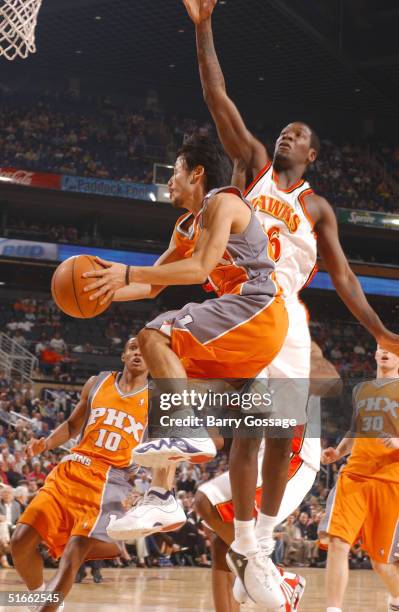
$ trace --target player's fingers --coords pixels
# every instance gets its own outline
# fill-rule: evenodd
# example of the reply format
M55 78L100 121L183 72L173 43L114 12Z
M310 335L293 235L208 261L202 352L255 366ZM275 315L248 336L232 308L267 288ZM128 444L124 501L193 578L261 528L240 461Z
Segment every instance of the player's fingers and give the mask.
M104 269L100 270L95 270L88 272L83 273L82 276L84 278L98 277L102 277L107 271L107 269Z
M104 278L101 278L101 279L88 285L84 287L83 291L85 292L89 292L97 289L104 286L107 282L108 281Z
M100 305L102 305L112 301L113 297L115 292L113 290L109 290L106 294L100 301Z
M108 283L103 285L102 285L100 289L94 293L95 294L90 295L89 300L92 301L93 301L100 298L101 297L106 293L109 291L109 287Z
M108 268L112 266L112 262L110 262L101 258L97 256L95 258L96 262L105 267Z
M183 0L183 2L188 13L191 19L196 23L198 22L198 10L194 9L193 5L192 0Z

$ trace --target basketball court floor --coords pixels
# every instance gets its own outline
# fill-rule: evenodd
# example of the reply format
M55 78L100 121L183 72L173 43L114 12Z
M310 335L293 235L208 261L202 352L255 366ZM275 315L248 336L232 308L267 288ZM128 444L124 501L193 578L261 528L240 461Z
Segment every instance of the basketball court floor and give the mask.
M131 568L119 570L113 569L103 569L104 583L94 584L89 576L83 583L73 587L64 608L65 612L192 612L213 610L211 591L211 571L206 569L189 568L163 569L138 569ZM350 583L344 608L344 612L386 612L386 595L373 571L350 571ZM324 570L301 569L301 573L306 577L308 585L300 606L300 612L325 612L324 599ZM23 584L14 570L0 570L0 591L23 590ZM0 612L22 611L28 608L0 606ZM260 609L249 605L242 607L242 610ZM46 571L46 576L51 576L52 570Z

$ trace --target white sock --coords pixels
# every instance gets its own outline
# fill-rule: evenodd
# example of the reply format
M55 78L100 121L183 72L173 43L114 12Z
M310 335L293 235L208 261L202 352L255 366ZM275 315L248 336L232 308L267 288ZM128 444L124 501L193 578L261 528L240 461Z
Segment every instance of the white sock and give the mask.
M33 593L37 592L41 592L44 591L46 587L44 582L42 585L35 589L29 591Z
M254 519L247 521L241 521L234 518L234 523L235 537L234 541L231 546L237 552L244 555L255 552L258 548L257 540L255 534L255 528Z
M274 529L278 523L278 520L276 516L272 516L266 515L262 513L259 513L258 516L255 530L256 536L258 540L265 539L273 539L273 533Z
M395 597L389 596L388 603L388 612L396 612L396 610L399 610L399 597Z
M341 608L333 607L328 607L326 612L342 612L342 609Z

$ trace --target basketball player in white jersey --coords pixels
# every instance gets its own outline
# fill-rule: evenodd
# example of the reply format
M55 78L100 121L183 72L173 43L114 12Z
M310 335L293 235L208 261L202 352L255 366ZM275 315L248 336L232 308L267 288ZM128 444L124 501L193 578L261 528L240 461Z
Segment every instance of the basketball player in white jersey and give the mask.
M320 397L333 396L340 393L342 385L339 375L334 366L326 360L316 343L312 341L311 364L311 378L310 395L307 401L307 426L297 431L292 446L292 453L288 481L278 515L278 523L282 522L296 510L310 490L320 467ZM249 598L241 581L237 577L234 584L234 599L232 587L233 576L226 565L225 556L234 536L233 522L234 512L229 471L201 485L196 495L196 511L216 534L212 542L212 577L215 612L238 612L239 608L236 602L245 603ZM304 591L305 580L296 574L281 571L282 576L281 587L286 600L285 612L295 612L298 608L299 603ZM258 477L255 507L257 511L263 486L269 491L268 483L262 482L262 464L263 454L258 454Z
M317 196L302 178L310 164L316 160L320 146L318 137L309 126L301 122L294 122L285 127L277 140L273 159L270 159L265 146L249 132L237 108L227 94L224 79L215 50L211 22L211 16L217 0L184 0L188 13L195 24L199 67L204 97L215 123L222 144L235 165L255 179L245 193L258 211L258 216L270 240L275 261L277 279L283 290L289 317L289 330L283 348L268 370L269 377L305 379L309 377L310 359L310 339L306 321L306 312L296 296L311 277L316 265L317 247L339 295L352 313L386 350L399 354L399 336L388 330L368 303L360 284L350 268L339 241L336 217L329 203L323 197ZM277 470L272 474L264 475L270 485L270 493L265 499L258 516L257 531L265 551L270 554L274 545L272 536L284 491L281 486L274 486L275 477L281 477ZM248 555L254 546L254 526L249 506L246 512L236 512L235 525L235 539L232 545L233 554ZM232 491L242 490L245 485L232 470L230 474ZM307 394L304 388L300 399L295 397L293 409L301 414ZM257 458L255 453L248 458L255 471Z

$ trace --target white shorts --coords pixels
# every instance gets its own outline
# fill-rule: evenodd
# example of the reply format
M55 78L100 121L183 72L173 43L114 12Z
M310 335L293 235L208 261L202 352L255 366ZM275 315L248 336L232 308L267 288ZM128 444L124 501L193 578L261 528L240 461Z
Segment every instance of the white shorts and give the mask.
M305 463L296 455L290 466L290 475L280 508L278 515L279 523L284 521L287 517L295 511L313 486L317 474L316 470ZM221 518L225 522L231 522L234 518L234 512L229 472L227 471L221 475L203 484L197 489L208 498L210 502L217 510ZM262 482L261 471L262 461L258 460L258 477L256 495L254 506L254 514L258 514L262 492Z
M295 419L298 425L306 423L306 409L309 391L311 340L308 324L308 315L306 307L295 294L285 301L289 320L289 326L286 338L281 350L271 364L259 374L257 378L266 378L270 380L269 388L273 395L273 411L277 417Z

